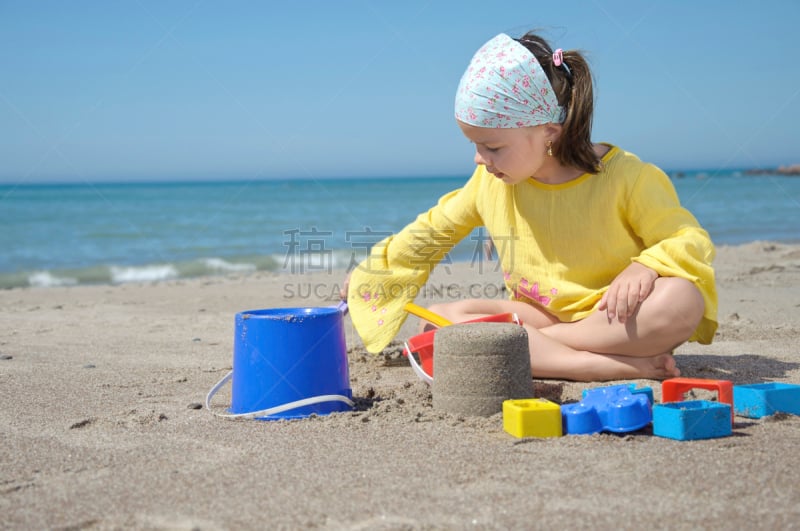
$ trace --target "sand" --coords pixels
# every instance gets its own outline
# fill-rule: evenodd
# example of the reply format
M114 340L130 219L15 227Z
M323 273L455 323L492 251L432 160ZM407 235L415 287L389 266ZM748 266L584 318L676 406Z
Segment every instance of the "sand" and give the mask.
M366 353L346 320L355 411L296 421L225 420L198 406L231 365L235 313L254 308L333 305L341 274L301 276L260 274L133 285L0 290L0 527L11 529L418 529L643 528L790 528L800 522L800 416L780 415L756 420L737 417L731 438L683 442L652 436L650 429L622 436L605 434L544 439L517 439L503 432L501 416L477 417L451 415L433 410L431 389L417 379L395 343L377 357ZM800 383L800 246L759 242L737 247L719 247L716 265L720 292L720 329L713 346L689 344L677 349L676 358L684 376L729 379L738 384L774 381ZM465 286L479 283L485 291L497 291L502 273L459 264L437 269L431 285ZM562 403L578 400L583 389L605 385L534 379L535 395ZM423 305L458 293L456 289L432 291L416 301ZM211 408L222 413L231 398L228 389L219 394ZM398 339L412 336L417 322L409 318ZM639 379L636 384L652 386L658 401L660 382Z

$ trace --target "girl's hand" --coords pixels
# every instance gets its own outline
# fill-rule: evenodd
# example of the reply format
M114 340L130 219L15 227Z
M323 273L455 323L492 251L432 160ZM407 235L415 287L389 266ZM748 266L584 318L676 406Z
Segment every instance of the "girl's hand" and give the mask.
M348 273L345 279L341 288L340 289L340 298L341 300L347 302L349 284L350 278L351 273Z
M615 278L602 298L598 307L600 311L606 310L609 322L617 318L620 323L624 323L636 310L641 302L649 296L653 289L654 283L658 276L655 271L634 261Z

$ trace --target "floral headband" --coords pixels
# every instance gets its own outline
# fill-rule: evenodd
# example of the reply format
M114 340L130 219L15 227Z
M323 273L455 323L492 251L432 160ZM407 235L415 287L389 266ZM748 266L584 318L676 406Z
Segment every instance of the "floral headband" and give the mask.
M559 105L551 84L535 56L524 46L504 33L500 34L483 45L475 54L460 81L455 100L455 117L460 121L473 126L488 128L519 128L551 123L562 123L566 115L565 109Z

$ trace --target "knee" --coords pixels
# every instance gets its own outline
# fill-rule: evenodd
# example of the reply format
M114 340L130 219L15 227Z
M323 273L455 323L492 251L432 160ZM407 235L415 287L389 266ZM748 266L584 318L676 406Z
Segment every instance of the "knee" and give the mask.
M698 326L704 314L705 304L702 295L697 287L691 281L681 278L673 277L665 278L658 279L652 296L655 296L657 318L654 321L658 329L685 340L689 338Z
M436 314L449 320L451 320L452 314L452 303L439 303L428 306L428 310Z
M458 301L454 302L433 304L428 307L430 311L452 322L460 322L466 314L466 311L464 307L464 301Z
M427 310L451 322L459 322L461 315L456 303L439 303L428 306ZM428 331L437 327L438 326L422 318L419 323L419 331L420 333Z

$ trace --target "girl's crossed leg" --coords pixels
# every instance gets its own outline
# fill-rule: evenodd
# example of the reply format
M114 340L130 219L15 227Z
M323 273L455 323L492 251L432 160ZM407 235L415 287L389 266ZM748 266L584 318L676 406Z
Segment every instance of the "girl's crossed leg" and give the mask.
M532 374L538 378L554 378L584 381L596 381L635 378L664 379L680 375L671 353L673 349L688 340L701 320L704 310L704 302L698 289L689 281L675 277L660 277L656 281L652 292L624 323L608 319L606 312L596 311L580 321L565 324L538 307L519 301L475 299L432 305L431 310L454 322L459 322L500 313L513 312L518 315L528 332L531 356Z

